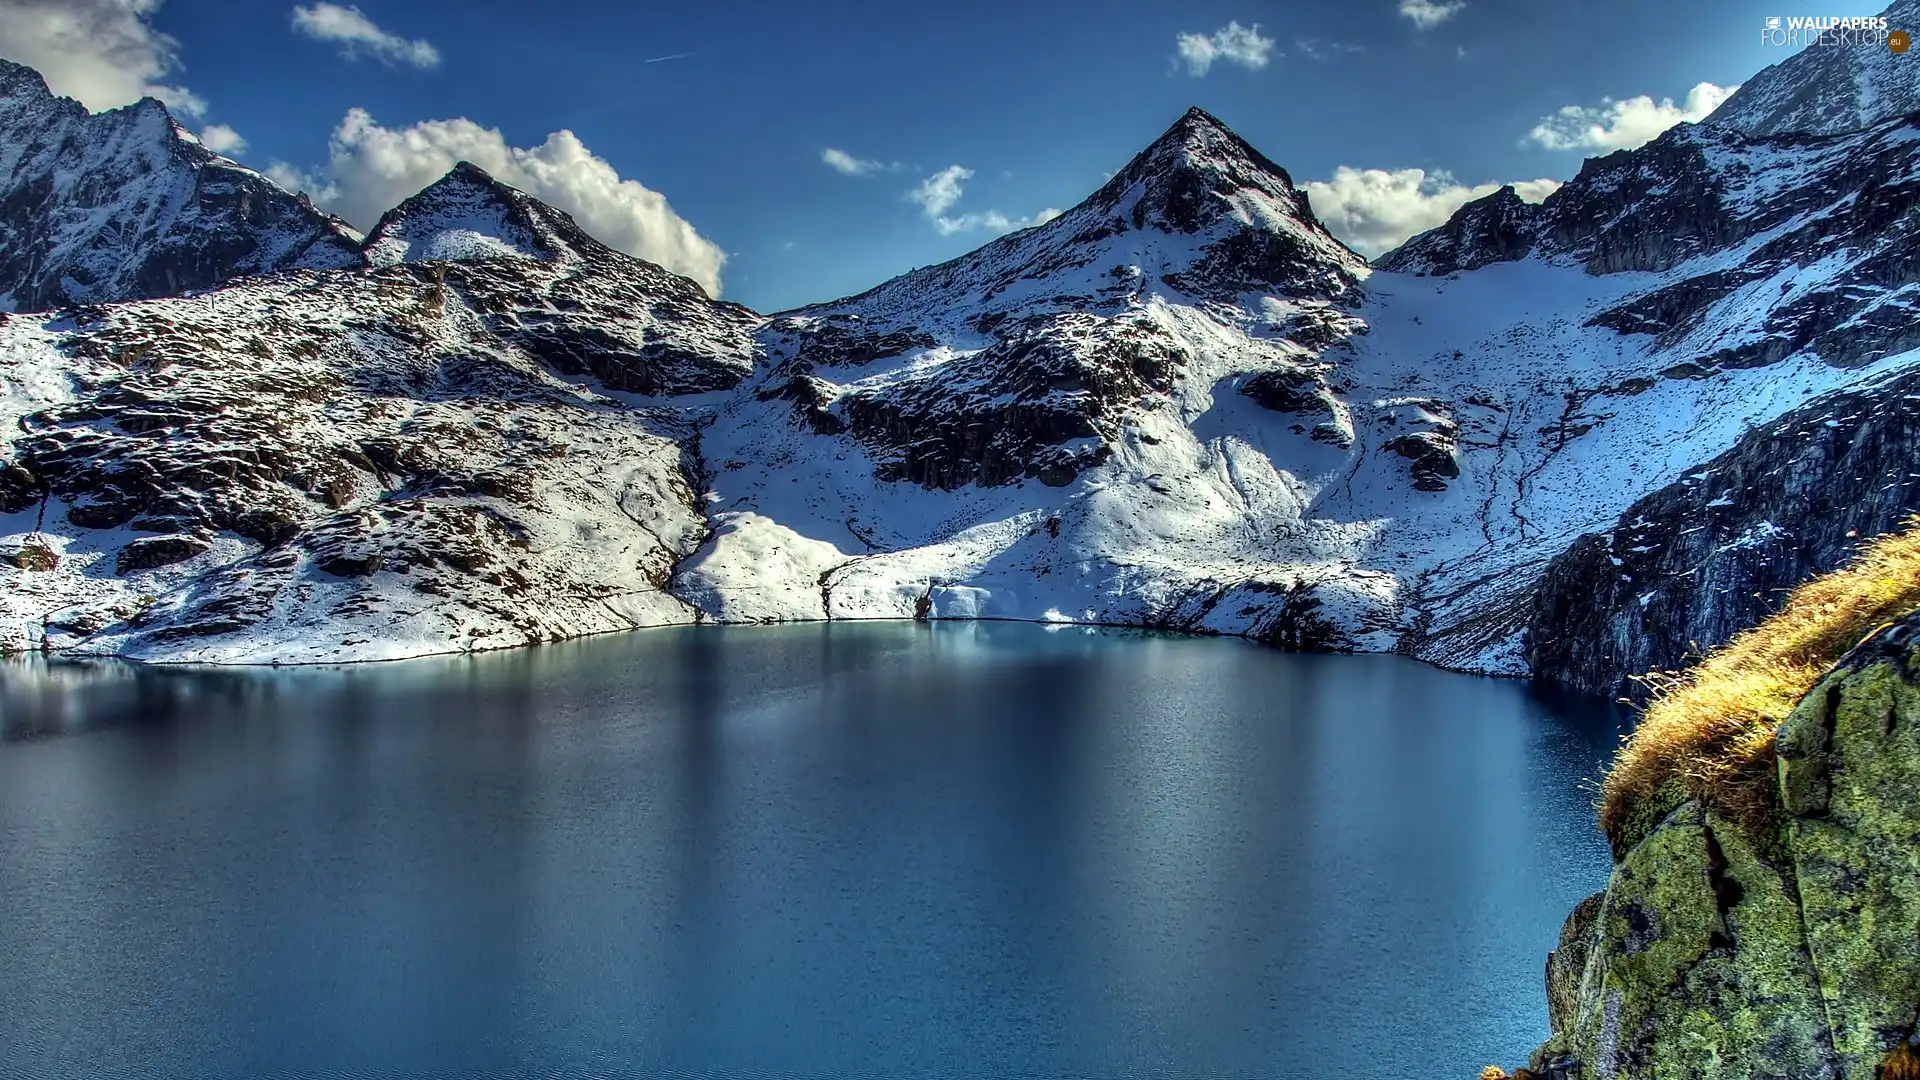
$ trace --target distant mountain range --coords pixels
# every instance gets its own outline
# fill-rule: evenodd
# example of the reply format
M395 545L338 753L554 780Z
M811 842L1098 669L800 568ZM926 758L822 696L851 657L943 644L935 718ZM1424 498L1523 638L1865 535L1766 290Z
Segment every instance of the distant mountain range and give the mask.
M1287 648L1395 650L1466 670L1540 676L1607 693L1753 623L1778 594L1920 506L1915 436L1920 129L1870 108L1815 118L1825 134L1776 134L1783 103L1861 59L1812 49L1755 78L1709 121L1597 160L1538 206L1501 190L1370 265L1325 230L1288 174L1203 111L1191 110L1098 191L1058 218L843 300L765 318L591 239L563 214L465 164L391 212L364 238L263 177L202 148L153 102L92 116L16 65L0 66L0 299L0 486L0 645L171 661L332 662L513 645L649 624L842 618L1009 618L1243 634Z

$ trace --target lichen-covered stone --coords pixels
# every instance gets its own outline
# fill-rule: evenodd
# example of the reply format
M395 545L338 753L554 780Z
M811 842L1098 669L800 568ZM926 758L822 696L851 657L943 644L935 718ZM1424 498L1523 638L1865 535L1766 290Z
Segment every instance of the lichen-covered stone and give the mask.
M1630 852L1614 873L1584 946L1589 955L1570 1009L1564 973L1548 992L1561 1028L1535 1064L1570 1056L1603 1080L1746 1080L1757 1077L1808 1078L1833 1076L1825 1026L1806 1022L1821 1011L1819 994L1798 927L1799 915L1780 870L1764 862L1746 836L1690 801L1677 809Z
M1888 1080L1883 1065L1914 1040L1920 1012L1920 686L1916 686L1920 612L1877 634L1843 660L1805 698L1776 733L1782 823L1757 837L1689 800L1631 836L1602 897L1576 909L1546 967L1552 1036L1531 1058L1534 1071L1579 1064L1582 1076L1611 1080Z
M45 545L33 542L26 542L11 550L0 552L0 562L22 571L51 572L59 566L60 556Z
M1812 692L1809 698L1831 700L1823 718L1808 710L1797 714L1789 724L1808 725L1822 719L1829 732L1825 764L1831 791L1817 815L1794 816L1788 826L1810 946L1833 1027L1837 1053L1849 1076L1869 1077L1884 1052L1913 1032L1920 999L1920 698L1906 652L1913 620L1907 631L1849 661Z
M1591 954L1592 932L1606 897L1603 891L1588 897L1575 907L1563 926L1556 949L1549 954L1546 967L1546 981L1550 1029L1556 1034L1569 1030L1577 1018L1582 978Z

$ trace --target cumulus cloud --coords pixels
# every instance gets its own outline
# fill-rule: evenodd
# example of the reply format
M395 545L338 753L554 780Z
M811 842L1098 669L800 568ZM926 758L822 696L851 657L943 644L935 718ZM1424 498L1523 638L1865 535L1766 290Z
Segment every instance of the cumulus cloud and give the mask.
M1360 169L1344 166L1337 168L1331 180L1306 183L1313 210L1331 232L1369 258L1390 250L1414 235L1444 223L1461 205L1494 192L1502 185L1489 183L1470 187L1458 183L1446 172L1412 168L1396 170ZM1538 202L1560 186L1558 180L1538 179L1514 184L1517 193L1526 201Z
M1265 68L1275 43L1259 33L1259 24L1244 28L1236 21L1230 21L1228 25L1211 34L1183 33L1176 37L1177 59L1185 64L1189 74L1195 77L1205 76L1217 60L1234 63L1250 69Z
M176 40L152 28L147 19L161 7L162 0L0 0L0 55L39 70L55 93L76 99L94 111L128 105L144 96L156 97L187 118L204 115L208 104L185 87L160 81L179 67Z
M1428 30L1455 16L1466 6L1464 0L1401 0L1399 7L1400 14L1410 19L1419 30Z
M219 154L234 157L245 152L249 142L231 127L223 124L214 124L204 127L199 133L199 139L207 148Z
M902 167L897 163L888 164L877 160L860 158L836 148L825 148L821 154L822 162L842 174L850 176L863 176L885 171L896 171Z
M1624 100L1602 99L1600 106L1565 106L1532 128L1527 140L1549 149L1609 151L1639 147L1680 122L1700 122L1738 89L1702 82L1691 88L1680 105L1666 97L1657 102L1646 94Z
M910 201L919 204L928 218L936 218L957 203L964 193L962 183L974 175L973 171L956 164L928 177L919 185L907 193L906 198Z
M294 29L316 40L338 44L344 57L353 59L369 54L387 64L404 64L423 69L438 66L442 58L434 45L422 39L410 40L383 30L366 17L357 7L321 2L310 7L295 6L292 17Z
M554 132L540 145L524 148L511 147L500 132L463 118L422 122L403 129L383 128L365 109L352 108L331 136L328 161L321 172L308 172L278 161L266 171L283 186L306 191L317 203L362 228L370 228L385 211L440 178L462 159L473 163L496 178L571 214L580 226L602 242L695 280L717 297L726 254L674 211L663 195L619 174L610 163L596 156L569 130Z
M920 184L906 193L906 199L920 206L924 215L941 235L982 229L1002 233L1039 225L1058 217L1062 211L1056 208L1046 208L1029 217L1011 218L995 209L950 216L946 212L958 203L964 194L963 183L973 177L973 171L956 164L928 177Z

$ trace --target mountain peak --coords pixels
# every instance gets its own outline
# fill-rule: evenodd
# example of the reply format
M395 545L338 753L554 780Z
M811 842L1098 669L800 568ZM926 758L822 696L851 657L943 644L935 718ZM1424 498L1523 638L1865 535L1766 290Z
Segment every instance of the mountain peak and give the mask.
M1531 248L1542 207L1524 201L1510 183L1487 195L1464 204L1442 225L1416 236L1376 260L1374 265L1383 270L1418 274L1443 275L1524 257Z
M74 99L56 96L33 68L0 59L0 309L46 310L65 305L168 296L219 284L238 275L266 273L295 266L318 269L358 264L357 237L342 223L278 187L269 178L213 153L177 123L163 103L147 97L129 106L95 113Z
M378 266L407 262L513 257L550 260L585 237L565 215L497 179L471 161L461 160L445 175L383 215L367 238L365 250L369 263Z
M33 68L0 58L0 98L12 98L23 96L49 98L53 96L42 75Z
M1151 293L1232 304L1249 295L1342 303L1358 298L1357 285L1368 273L1366 261L1325 230L1287 173L1206 111L1193 107L1088 198L1044 223L1008 234L954 260L911 272L859 295L805 309L807 313L832 312L926 326L958 318L970 326L1018 312L1022 319L1051 310L1131 310ZM962 310L946 301L957 293L971 298Z
M1170 232L1193 233L1206 230L1223 218L1246 209L1250 200L1317 230L1318 224L1304 196L1298 192L1288 174L1214 116L1193 106L1088 200L1092 204L1130 218L1135 229L1155 225Z

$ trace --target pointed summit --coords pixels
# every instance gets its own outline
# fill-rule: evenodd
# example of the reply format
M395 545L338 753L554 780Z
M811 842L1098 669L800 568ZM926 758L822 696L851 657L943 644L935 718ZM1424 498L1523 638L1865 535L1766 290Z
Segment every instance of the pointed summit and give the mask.
M1356 300L1367 262L1324 229L1287 173L1204 110L1193 107L1086 200L1036 226L1013 232L954 260L906 274L858 296L804 310L851 312L870 319L897 318L925 325L956 319L984 320L1056 310L1129 311L1151 293L1166 294L1183 303L1201 299L1233 304L1252 295L1337 303Z
M1265 214L1276 213L1315 228L1319 226L1305 197L1298 192L1288 174L1209 113L1194 106L1119 172L1088 201L1113 211L1123 211L1136 229L1153 225L1171 232L1193 233L1205 229L1235 209L1236 196L1251 195Z
M371 266L439 260L469 261L508 257L549 261L599 245L578 228L567 215L498 180L473 163L462 160L437 181L384 214L366 241L365 252Z

